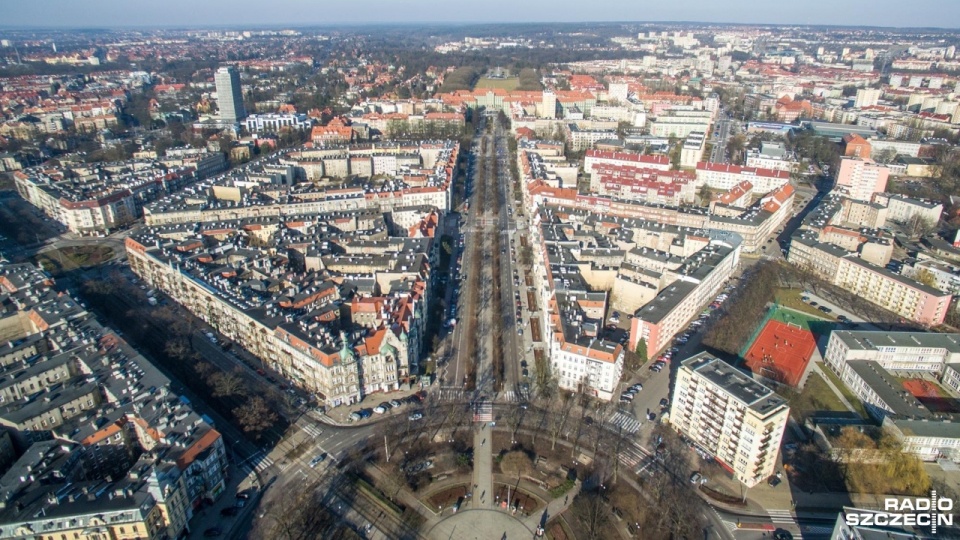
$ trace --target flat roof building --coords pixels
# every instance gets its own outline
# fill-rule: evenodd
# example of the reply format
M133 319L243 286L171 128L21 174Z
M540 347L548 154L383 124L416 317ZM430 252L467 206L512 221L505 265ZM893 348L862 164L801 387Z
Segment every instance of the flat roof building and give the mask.
M714 456L716 460L746 486L751 487L765 480L774 472L777 455L789 413L789 408L784 399L765 386L757 382L709 353L704 352L683 361L677 375L677 381L670 410L670 425Z

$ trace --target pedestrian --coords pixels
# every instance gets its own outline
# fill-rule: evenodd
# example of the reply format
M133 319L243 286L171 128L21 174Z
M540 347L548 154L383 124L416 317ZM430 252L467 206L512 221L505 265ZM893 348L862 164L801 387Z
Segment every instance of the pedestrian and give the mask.
M565 500L564 504L566 505L568 502L569 495L567 495L566 497L565 495Z

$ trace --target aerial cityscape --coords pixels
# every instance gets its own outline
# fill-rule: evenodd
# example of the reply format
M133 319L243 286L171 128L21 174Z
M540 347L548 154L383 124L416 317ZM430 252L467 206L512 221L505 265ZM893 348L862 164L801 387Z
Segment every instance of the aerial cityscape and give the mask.
M552 3L490 3L499 15L425 15L452 5L416 0L405 10L387 1L313 8L298 19L300 3L281 0L236 13L224 2L131 6L110 0L54 1L12 6L0 28L0 539L45 540L304 539L448 540L511 539L898 540L960 537L960 307L960 7L918 0L908 14L887 0L856 9L819 2L755 16L753 2L680 3L642 11L615 1L551 15ZM588 14L617 4L622 14Z

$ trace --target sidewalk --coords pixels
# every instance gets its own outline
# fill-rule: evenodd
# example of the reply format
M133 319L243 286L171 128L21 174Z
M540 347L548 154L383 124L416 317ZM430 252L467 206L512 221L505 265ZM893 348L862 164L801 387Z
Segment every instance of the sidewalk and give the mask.
M492 469L492 430L487 429L485 424L481 424L483 427L475 432L474 443L474 467L473 480L474 484L472 502L474 508L491 508L493 496Z
M571 505L578 494L582 486L581 482L577 480L574 485L562 498L558 498L550 501L542 512L526 517L522 520L525 526L535 531L538 527L545 526L548 521L558 516L563 512Z

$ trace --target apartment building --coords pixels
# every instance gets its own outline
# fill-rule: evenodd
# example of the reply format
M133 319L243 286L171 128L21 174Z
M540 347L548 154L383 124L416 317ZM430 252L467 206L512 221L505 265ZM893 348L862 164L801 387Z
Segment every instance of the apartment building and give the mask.
M298 114L288 113L284 114L272 113L268 114L256 114L248 116L245 120L244 124L247 130L252 133L271 132L278 132L285 129L294 130L304 130L311 129L314 121L305 114Z
M705 162L701 162L696 165L697 182L698 186L705 185L713 189L728 190L745 181L750 182L753 186L755 192L768 193L777 189L789 182L789 172L782 170L778 170L743 167L735 165Z
M713 120L713 111L676 109L671 108L661 112L650 124L649 131L652 136L661 137L688 138L693 132L710 133Z
M621 165L612 165L600 164L594 166L591 176L591 191L601 195L614 197L624 200L644 201L649 203L676 206L693 203L696 196L695 175L689 172L677 171L665 171Z
M682 362L677 374L677 380L670 409L669 422L677 431L714 456L717 462L749 488L765 480L774 473L778 449L789 415L789 408L785 400L763 385L753 380L731 366L707 353L703 352Z
M225 221L263 217L292 217L331 212L370 209L381 212L388 212L398 208L432 206L444 211L450 210L452 183L459 157L459 145L453 141L402 143L390 141L376 144L293 151L233 170L229 174L210 179L144 207L144 222L151 226L186 223ZM363 178L354 183L344 184L336 179L362 173L365 178L376 173L391 175L393 179L378 185L372 185Z
M881 193L885 191L889 174L889 168L866 159L850 157L841 158L840 165L837 169L835 183L837 187L841 187L849 197L859 200L870 201L875 193Z
M694 131L689 134L681 147L680 164L680 168L695 168L698 162L702 159L706 141L706 133Z
M27 201L74 233L81 235L102 235L131 224L142 215L144 205L192 184L200 178L199 167L206 172L219 171L226 163L218 152L218 157L210 160L204 156L192 156L184 160L150 161L135 160L101 165L75 165L52 169L36 167L14 172L14 179L18 193Z
M873 195L873 202L886 206L886 219L901 224L908 223L915 215L933 227L939 222L943 212L943 204L938 202L911 198L899 194L877 193Z
M219 112L219 118L225 122L235 123L243 119L246 115L244 104L239 72L234 66L224 66L219 68L215 74L215 82L217 93Z
M878 101L882 96L882 89L866 88L862 88L857 90L854 102L854 108L863 108L877 105Z
M737 268L742 241L741 237L735 233L715 230L708 230L708 245L689 257L675 274L676 278L657 292L657 296L635 312L631 321L629 344L631 349L635 349L640 340L644 340L651 356L669 347L674 337L713 300Z
M580 151L589 149L595 144L604 140L616 140L618 136L616 131L611 129L584 129L573 123L565 123L564 130L567 141L573 151Z
M796 234L792 238L787 259L790 263L814 273L820 277L855 294L864 300L873 303L912 321L931 326L942 324L949 308L952 295L928 286L910 278L892 272L838 246L820 242L806 235Z
M833 283L849 291L863 299L878 305L910 320L929 326L936 326L943 323L950 305L952 295L890 271L856 256L844 256L840 261Z
M606 303L605 295L592 294L585 290L556 292L549 305L550 318L553 324L550 354L552 373L557 379L559 387L574 392L580 392L608 402L614 396L622 374L624 350L619 344L599 338L595 329L590 329L591 321L602 322Z
M671 166L669 158L664 155L647 155L638 153L626 152L615 152L596 150L588 150L585 155L584 162L584 172L589 175L593 174L595 168L602 165L617 166L625 166L666 171L670 170Z
M750 168L794 172L798 170L799 166L799 162L791 158L783 144L763 141L759 150L749 150L746 155L745 167Z
M260 358L297 386L316 394L319 401L331 407L361 401L366 395L397 390L418 374L425 329L424 312L429 293L430 269L437 265L438 245L431 236L440 218L435 207L407 207L402 218L420 208L422 223L390 227L382 213L370 210L347 211L176 225L143 231L125 241L132 270L151 286L163 291L232 340ZM275 259L269 251L283 242L289 259ZM257 235L257 249L244 239L251 235ZM252 272L259 277L252 286L246 277Z
M0 278L9 310L3 321L9 342L0 351L0 421L17 446L26 451L0 480L0 537L83 538L175 538L184 534L194 510L202 501L218 499L226 485L227 457L222 435L208 421L170 389L170 381L110 329L102 326L75 299L54 290L51 277L29 264L2 264Z

